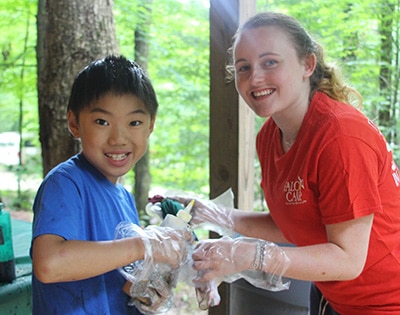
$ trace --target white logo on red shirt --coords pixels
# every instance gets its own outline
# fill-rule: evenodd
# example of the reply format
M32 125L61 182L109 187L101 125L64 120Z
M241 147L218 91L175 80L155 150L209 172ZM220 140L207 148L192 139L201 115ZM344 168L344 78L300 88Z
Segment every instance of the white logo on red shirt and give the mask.
M296 180L292 181L287 181L284 186L283 190L285 194L286 204L296 205L305 203L306 201L307 200L303 200L303 196L302 192L305 187L304 185L304 181L302 178L298 177Z
M392 172L392 176L397 187L400 185L400 176L398 168L395 162L392 159L392 168L391 166Z

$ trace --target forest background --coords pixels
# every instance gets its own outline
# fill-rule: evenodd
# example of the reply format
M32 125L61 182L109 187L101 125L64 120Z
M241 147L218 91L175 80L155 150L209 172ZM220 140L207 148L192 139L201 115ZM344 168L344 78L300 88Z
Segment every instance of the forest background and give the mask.
M114 17L120 53L131 59L135 59L135 30L140 17L145 14L141 5L146 2L151 4L151 22L148 29L148 51L147 70L156 90L160 105L155 131L150 138L149 157L152 193L170 189L189 191L208 196L209 188L209 45L210 40L209 21L209 0L160 0L144 1L114 0ZM399 10L400 0L356 1L337 0L333 1L257 0L257 11L270 10L287 13L298 19L324 46L327 59L339 65L349 83L363 95L363 111L378 125L392 147L397 162L400 158L398 145L399 125ZM43 177L43 165L40 153L39 129L40 123L38 98L37 33L38 0L0 0L0 50L0 132L16 131L22 134L21 150L25 143L37 148L39 153L13 167L1 166L3 170L12 171L19 182ZM8 207L29 210L35 191L22 189L18 184L18 192L0 190L0 197L9 200ZM265 210L258 184L259 179L256 175L255 190L258 210ZM133 171L125 177L125 185L135 194L135 176ZM263 121L257 120L257 129ZM256 173L259 165L255 160ZM73 81L64 83L70 86Z

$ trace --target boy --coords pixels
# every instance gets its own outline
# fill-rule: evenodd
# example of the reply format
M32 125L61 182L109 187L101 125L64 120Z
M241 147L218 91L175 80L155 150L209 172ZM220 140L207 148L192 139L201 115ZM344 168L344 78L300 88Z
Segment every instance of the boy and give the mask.
M144 154L147 149L148 139L153 130L158 105L155 93L150 80L138 65L122 57L110 56L91 63L79 73L73 84L68 106L68 125L70 133L81 142L82 151L56 167L47 175L39 189L33 207L34 215L31 253L33 264L32 288L33 294L33 314L141 314L133 307L127 306L129 298L122 290L125 280L116 269L137 260L145 259L145 244L150 244L152 257L155 262L163 262L173 265L179 265L185 257L186 239L191 235L166 228L145 229L145 237L135 237L113 240L116 227L122 220L138 224L138 217L133 197L118 181L119 177L127 173Z

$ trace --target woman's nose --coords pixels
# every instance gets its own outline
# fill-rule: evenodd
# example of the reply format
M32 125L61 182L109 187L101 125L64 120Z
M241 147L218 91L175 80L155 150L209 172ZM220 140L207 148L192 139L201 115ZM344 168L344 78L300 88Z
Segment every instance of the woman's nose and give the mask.
M265 79L265 75L263 71L258 67L254 67L251 73L249 80L252 85L256 85L261 82Z

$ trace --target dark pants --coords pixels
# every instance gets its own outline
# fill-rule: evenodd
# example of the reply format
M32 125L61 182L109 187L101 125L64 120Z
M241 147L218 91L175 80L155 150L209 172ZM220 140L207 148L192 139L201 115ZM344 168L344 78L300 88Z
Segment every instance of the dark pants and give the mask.
M314 284L311 285L310 294L310 315L340 315L340 314L333 310L329 304L325 299L320 291Z

